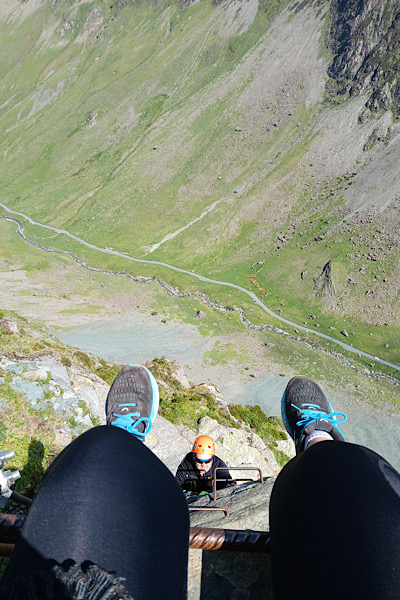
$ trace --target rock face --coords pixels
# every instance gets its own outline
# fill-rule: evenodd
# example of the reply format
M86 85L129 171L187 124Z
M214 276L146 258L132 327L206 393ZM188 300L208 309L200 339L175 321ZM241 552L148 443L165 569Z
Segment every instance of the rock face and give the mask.
M168 467L174 475L178 466L185 455L191 450L193 442L198 435L205 434L210 435L215 441L217 455L230 467L259 467L265 477L275 476L279 473L280 469L272 452L256 434L240 429L223 427L216 421L208 417L201 418L197 431L193 431L183 426L176 426L159 416L154 422L153 429L146 438L147 444L152 450ZM232 471L232 476L243 477L257 479L259 474L255 471L249 471L242 474ZM294 447L292 441L288 447L286 443L283 451L289 452L289 456L294 456Z
M50 354L38 356L33 359L22 359L14 360L4 356L0 359L0 369L6 373L9 386L16 391L21 393L35 411L51 410L64 421L63 425L56 430L56 438L61 447L67 445L76 435L98 423L105 423L104 405L109 386L101 379L92 372L73 365L68 368L62 364L60 357L56 355ZM0 383L5 383L5 378L0 377Z
M336 293L334 284L332 278L332 262L328 261L324 266L321 273L314 279L314 289L316 296L322 297L326 299L330 299L334 298Z
M372 110L387 110L393 105L397 118L400 114L400 82L398 76L400 61L399 51L400 43L400 6L398 0L349 0L345 2L341 0L333 0L331 4L332 23L327 42L335 57L328 73L336 82L336 91L342 94L348 92L352 95L357 95L366 90L370 91L367 106Z
M269 554L222 551L203 551L194 549L189 551L189 577L188 600L231 598L255 600L273 600ZM209 527L231 529L250 529L269 532L269 501L275 479L270 478L262 485L258 483L246 483L236 487L219 491L217 500L214 504L209 494L189 503L189 510L194 507L205 509L209 506L228 508L230 514L226 518L223 512L210 512L202 511L190 512L191 527Z
M76 436L97 424L105 424L105 415L104 408L109 386L91 371L72 364L66 368L58 355L50 354L27 359L12 359L4 355L0 361L0 368L7 376L8 385L23 396L35 411L51 410L57 417L61 417L63 425L56 430L57 441L61 447L65 446ZM248 466L261 468L263 475L268 476L276 475L280 469L273 454L260 437L248 429L222 427L216 420L206 417L200 420L197 430L193 431L182 425L174 425L159 415L154 421L153 428L146 439L148 447L166 464L173 474L184 456L191 450L194 439L201 434L211 435L215 439L218 455L230 466ZM185 389L190 387L183 369L176 363L170 363L174 365L173 378ZM208 390L220 404L223 400L215 386L207 385ZM292 443L289 448L278 447L291 457ZM256 472L250 472L248 477L257 478ZM5 383L5 378L0 376L0 383Z
M200 421L198 430L199 434L206 434L211 436L215 440L218 454L229 466L249 466L260 467L263 473L267 476L276 475L280 469L272 452L261 439L259 436L252 432L246 430L223 427L214 420L208 417L204 417ZM250 472L245 475L255 479L259 476Z
M190 422L196 424L189 427L181 424L173 425L159 415L154 422L152 430L146 437L146 443L174 474L183 457L190 451L196 437L203 434L210 435L215 441L217 455L230 467L255 467L260 468L264 476L274 476L281 470L272 451L262 439L244 422L234 417L225 403L221 394L216 386L204 383L191 387L182 368L176 361L169 362L162 359L162 365L156 360L145 363L147 367L154 372L162 393L169 398L174 397L174 385L178 385L185 390L199 390L206 391L212 398L216 406L221 409L221 418L229 416L229 422L225 421L221 424L215 419L205 416L200 418L203 413ZM278 441L272 440L275 448L290 457L294 455L294 449L293 442L287 437ZM258 478L257 471L248 471L244 476L254 479ZM196 414L196 408L198 400L194 400L192 407L186 405L185 410L192 411ZM240 478L238 473L232 475Z

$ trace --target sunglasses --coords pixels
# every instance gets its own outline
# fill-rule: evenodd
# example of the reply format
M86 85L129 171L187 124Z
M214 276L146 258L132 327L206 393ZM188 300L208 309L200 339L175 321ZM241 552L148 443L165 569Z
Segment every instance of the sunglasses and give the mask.
M200 459L195 456L194 459L195 461L199 463L206 464L210 463L212 461L212 457L208 459Z

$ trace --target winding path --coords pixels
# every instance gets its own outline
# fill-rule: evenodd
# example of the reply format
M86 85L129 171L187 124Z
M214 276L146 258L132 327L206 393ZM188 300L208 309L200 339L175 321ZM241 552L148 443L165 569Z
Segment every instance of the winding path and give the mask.
M236 284L212 279L190 271L159 261L136 258L119 252L114 250L99 247L79 238L67 231L37 222L25 214L17 212L12 210L2 203L0 203L0 207L10 214L16 215L25 219L30 223L57 233L65 235L85 246L96 251L117 256L133 262L156 265L188 275L204 282L236 289L247 295L261 308L268 314L281 322L300 330L325 339L339 345L347 351L360 355L400 371L400 366L364 352L353 347L324 333L313 330L293 322L273 312L252 292ZM114 274L118 274L131 277L135 281L155 280L152 278L135 278L124 272L104 271L87 266L79 257L67 251L46 248L28 239L23 232L23 225L15 218L0 216L0 219L5 219L11 221L16 222L18 226L18 233L26 242L31 244L44 251L64 254L70 256L79 264L91 270ZM241 313L242 320L251 325L250 321L243 317L242 311L238 311ZM194 294L198 296L206 297L202 294ZM255 329L261 329L260 327L252 326ZM171 289L168 285L164 285L164 287Z

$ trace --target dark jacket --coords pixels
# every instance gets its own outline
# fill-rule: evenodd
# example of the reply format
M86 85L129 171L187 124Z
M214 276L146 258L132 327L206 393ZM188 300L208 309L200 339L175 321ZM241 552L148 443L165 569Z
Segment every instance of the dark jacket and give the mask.
M217 489L220 489L231 486L236 484L232 480L232 479L226 464L218 457L214 455L210 468L202 477L196 466L193 457L192 452L189 452L182 461L179 466L175 478L184 491L193 491L198 493L202 491L211 491L212 487L212 478L215 467L224 467L228 470L222 470L217 472L217 479L222 478L229 478L231 481L226 481L217 482Z

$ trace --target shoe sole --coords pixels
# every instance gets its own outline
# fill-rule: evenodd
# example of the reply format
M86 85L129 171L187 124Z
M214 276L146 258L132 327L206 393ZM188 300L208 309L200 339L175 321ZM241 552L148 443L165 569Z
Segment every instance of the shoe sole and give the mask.
M138 364L129 364L120 371L116 376L111 386L107 396L105 408L106 416L106 421L108 421L108 417L109 409L108 410L110 394L113 394L113 386L117 383L119 376L123 377L127 371L127 367L131 367L143 369L147 374L151 385L152 397L152 407L150 415L148 417L152 424L158 412L159 404L159 390L158 385L153 375L148 368L142 365ZM112 424L111 422L106 424ZM125 368L126 370L122 372Z
M290 437L294 440L294 432L289 422L286 411L286 395L287 389L291 383L295 380L303 381L309 385L311 384L315 386L315 390L319 392L321 398L325 400L330 411L332 411L332 407L326 397L319 385L313 380L305 377L298 376L291 379L288 383L284 391L281 401L281 414L284 425L286 430ZM309 402L313 403L311 397Z
M155 378L148 368L142 365L132 364L127 365L133 367L140 367L146 371L149 377L151 383L152 393L152 410L149 418L153 424L153 422L158 412L159 404L159 390L158 385Z

